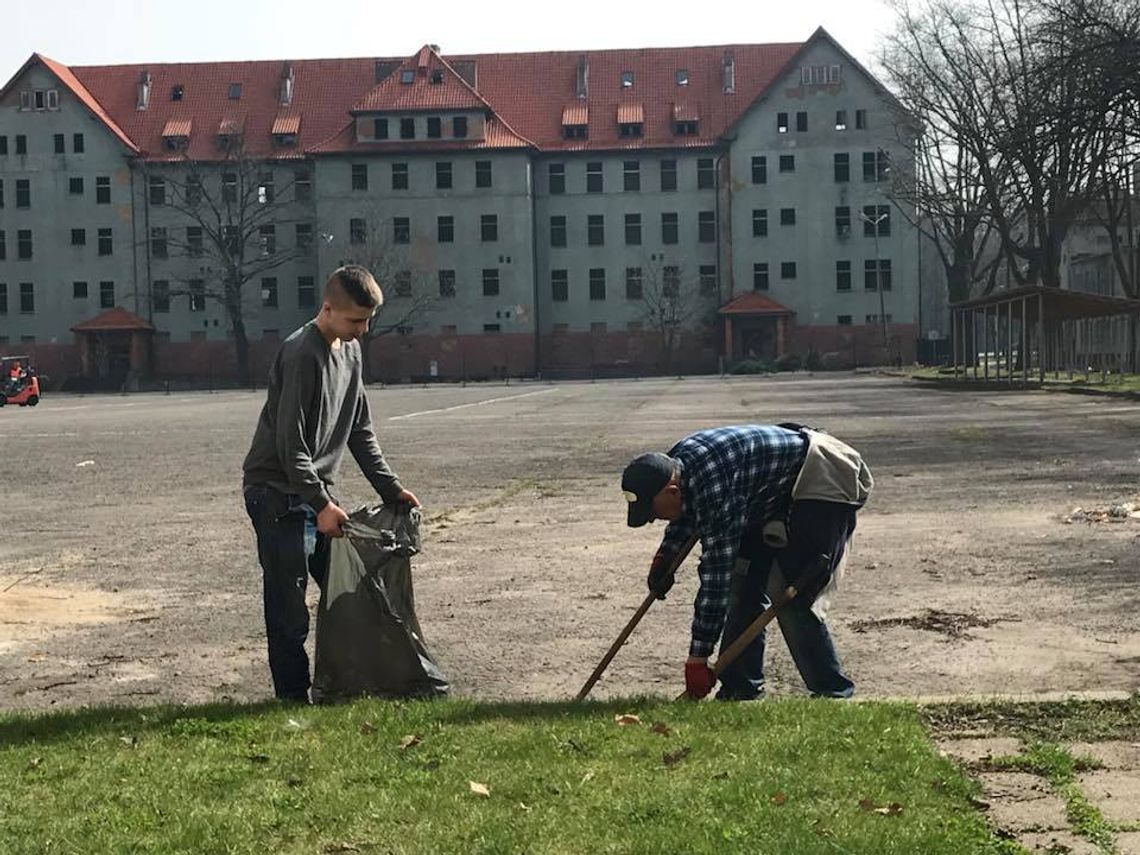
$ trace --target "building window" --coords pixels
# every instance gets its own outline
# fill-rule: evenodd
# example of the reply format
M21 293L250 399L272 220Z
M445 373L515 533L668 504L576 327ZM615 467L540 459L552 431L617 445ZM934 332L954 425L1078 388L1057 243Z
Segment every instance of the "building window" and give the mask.
M769 290L769 281L768 264L765 262L758 262L753 264L753 290L758 291L765 291Z
M362 218L352 218L349 223L350 229L350 244L357 245L364 244L366 240L366 221Z
M5 135L0 135L0 156L7 156L9 152L8 149L8 137Z
M442 137L442 121L440 117L427 117L427 138L432 139L438 139Z
M152 283L152 305L153 311L157 314L165 314L170 312L170 303L169 282L166 280L157 280Z
M449 269L442 269L438 271L438 278L439 296L442 298L454 298L456 295L456 274L455 270Z
M149 201L152 206L162 206L166 204L166 182L162 177L154 176L149 176Z
M73 177L69 179L69 193L72 195L82 195L84 192L84 179L81 177Z
M376 140L385 140L389 139L389 124L387 118L373 118L373 138Z
M4 208L4 188L3 181L4 180L0 179L0 209Z
M295 225L295 247L298 252L303 253L311 252L313 245L313 228L311 223L300 223Z
M111 228L100 228L97 233L98 256L108 256L113 254L113 237Z
M351 189L355 191L362 191L368 189L368 168L367 164L359 164L351 164Z
M82 228L78 228L76 229L71 229L71 246L86 246L86 230Z
M401 139L408 140L415 139L415 122L414 118L402 118L400 121L400 133Z
M790 173L795 171L795 155L780 155L779 160L779 171L782 173Z
M566 139L584 139L588 138L588 124L579 124L577 125L563 125L563 137Z
M859 109L855 111L855 122L857 130L863 130L867 128L867 124L866 109Z
M780 134L786 134L789 128L788 117L788 112L779 112L777 115L777 132Z
M412 285L411 272L408 270L400 270L395 273L394 278L394 296L404 298L410 297L412 293Z
M203 231L202 227L196 226L187 227L186 239L187 241L187 251L189 256L198 256L202 255L204 249L203 238Z
M608 331L608 326L606 322L591 322L590 327L590 331L592 335L599 335L604 334Z
M766 156L752 156L751 162L752 183L755 185L766 184L767 180L767 173Z
M567 247L567 232L566 217L562 215L559 215L550 217L550 243L551 247Z
M167 229L164 227L152 227L151 232L151 253L153 258L168 258L168 248Z
M643 123L621 123L619 126L619 135L624 138L639 137L643 135Z
M591 301L604 301L606 298L606 277L604 268L591 268L589 271L589 296Z
M6 260L6 233L4 230L0 230L0 261Z
M644 294L642 268L638 267L627 267L625 275L625 288L627 300L642 300Z
M623 189L627 192L633 192L640 191L640 163L636 160L624 161L623 168Z
M297 282L297 304L299 308L313 308L316 304L316 293L315 289L314 278L310 276L299 276Z
M717 289L717 277L715 265L701 265L698 270L699 278L699 290L700 294L708 296L716 293Z
M299 202L311 200L312 196L312 180L311 173L307 170L294 170L294 199Z
M100 307L105 309L114 307L116 303L115 294L115 285L113 281L100 281Z
M486 334L494 334L499 333L501 329L500 324L496 323L488 323L483 325L483 332Z
M400 83L404 85L409 85L415 82L415 71L411 69L405 69L401 71Z
M16 189L16 207L22 209L31 208L30 179L17 179L15 183Z
M890 236L890 207L885 205L872 205L863 207L862 217L865 236L873 237L877 236Z
M549 193L553 195L565 194L565 163L550 163L548 167L548 175Z
M27 144L26 135L15 135L15 155L26 155L27 151Z
M484 242L496 242L498 239L498 231L497 214L481 215L481 240Z
M188 293L189 311L194 312L204 312L206 307L206 299L204 281L199 279L191 279L188 283Z
M73 299L87 299L88 295L88 283L85 281L75 281L73 284Z
M661 217L662 239L662 244L677 244L679 240L679 222L677 213L662 213Z
M238 175L232 172L222 173L222 201L236 204L238 197Z
M698 122L694 120L684 120L673 122L673 131L676 136L695 136L698 132Z
M698 213L698 241L702 243L711 243L716 241L716 223L714 211L702 211Z
M500 277L498 268L482 269L482 284L484 296L498 296L500 292Z
M796 128L797 132L807 132L808 128L808 115L806 111L798 111L796 114Z
M795 225L796 221L796 213L794 208L781 208L780 213L780 224L786 226L791 225Z
M660 181L661 191L668 192L677 190L677 161L674 159L663 159L660 163Z
M671 298L675 298L679 296L681 282L680 267L673 265L665 265L662 270L662 294L666 297Z
M238 82L232 82L229 86L228 96L229 100L240 100L242 93L242 83Z
M392 163L391 184L393 190L405 190L409 189L409 171L407 163Z
M468 134L468 120L466 116L457 116L452 119L453 137L459 139L466 138Z
M65 154L65 135L61 133L53 135L53 146L55 154Z
M555 269L551 271L551 298L553 302L568 302L568 271L564 269Z
M846 292L851 290L851 262L845 261L836 261L836 291Z
M852 315L838 315L837 318L837 325L842 326L848 326L852 325Z
M710 158L700 158L697 162L697 183L698 189L713 189L715 182L715 172L714 159Z
M257 196L258 204L272 204L275 199L275 181L272 172L264 172L259 175L257 190Z
M642 229L641 216L639 213L625 214L625 244L631 246L639 246L642 242Z
M30 260L33 256L33 235L31 230L17 230L17 259L22 260Z
M111 192L110 177L104 176L96 177L96 204L110 204L111 200Z
M588 162L586 166L586 187L587 193L603 193L603 164L600 162Z
M796 279L797 274L797 266L796 262L781 262L781 279L788 280Z
M436 189L452 189L452 162L436 162L435 166L436 178Z
M588 215L587 221L588 231L588 245L593 246L599 246L604 245L604 215Z
M836 153L834 156L834 179L836 183L844 183L849 181L850 177L850 158L848 153Z
M454 242L454 217L449 215L437 217L437 241L440 243L450 243Z
M866 291L876 291L881 287L882 292L892 290L891 273L891 259L878 259L878 268L876 277L876 259L867 259L864 266L864 286Z
M768 218L766 209L753 209L752 214L752 233L754 237L763 237L768 235Z
M186 204L190 207L195 207L201 203L203 197L203 193L201 181L199 177L191 175L187 177L184 191Z
M395 244L410 244L410 218L404 217L395 217L393 220L393 240Z
M269 256L276 253L276 234L274 225L269 224L260 226L259 231L259 237L260 251L262 256Z
M20 283L19 287L20 305L20 314L35 314L35 295L33 283Z
M241 234L240 228L236 226L225 225L221 227L220 239L223 250L230 255L236 255L240 253L242 249Z
M851 215L849 206L837 206L835 209L835 224L837 237L842 238L846 238L850 236L851 232Z
M837 110L835 122L835 131L845 131L847 128L847 110Z
M8 315L8 298L7 283L0 283L0 315ZM7 344L7 338L0 338L0 344Z
M491 188L493 183L492 176L492 161L476 161L475 166L475 184L476 188Z
M874 314L867 314L865 317L865 322L867 325L878 324L880 321L880 316L876 313ZM888 313L883 316L883 323L890 324L893 320L892 315Z
M890 172L889 160L886 152L880 149L875 152L863 152L863 177L865 182L882 182L888 180Z

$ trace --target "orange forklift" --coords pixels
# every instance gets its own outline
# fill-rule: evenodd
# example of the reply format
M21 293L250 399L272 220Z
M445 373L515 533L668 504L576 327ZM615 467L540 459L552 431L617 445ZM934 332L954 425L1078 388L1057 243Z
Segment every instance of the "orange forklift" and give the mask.
M28 356L12 356L8 357L0 357L0 407L10 404L21 406L36 406L40 400L40 387L38 375Z

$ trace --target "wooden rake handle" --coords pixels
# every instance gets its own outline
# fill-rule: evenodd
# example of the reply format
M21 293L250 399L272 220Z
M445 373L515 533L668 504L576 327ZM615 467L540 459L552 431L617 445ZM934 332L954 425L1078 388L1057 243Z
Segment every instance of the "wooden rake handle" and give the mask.
M584 700L602 675L612 660L631 634L657 597L654 593L650 592L643 601L576 696L575 700L580 701ZM673 575L690 553L699 539L699 535L693 535L690 539L674 557L668 568L668 574Z

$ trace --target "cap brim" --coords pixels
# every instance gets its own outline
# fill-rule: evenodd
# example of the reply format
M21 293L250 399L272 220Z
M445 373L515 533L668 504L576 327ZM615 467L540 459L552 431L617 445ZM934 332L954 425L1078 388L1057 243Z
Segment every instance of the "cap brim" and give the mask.
M650 522L653 516L652 507L652 501L644 502L639 501L629 504L627 521L628 527L641 527Z

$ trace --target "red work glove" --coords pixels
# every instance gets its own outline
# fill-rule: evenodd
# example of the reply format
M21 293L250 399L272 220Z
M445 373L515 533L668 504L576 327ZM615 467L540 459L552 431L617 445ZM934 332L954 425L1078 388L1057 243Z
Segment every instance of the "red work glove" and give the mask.
M698 700L707 696L715 684L717 679L712 670L708 667L707 660L690 658L685 665L685 672L686 693L690 699Z

